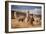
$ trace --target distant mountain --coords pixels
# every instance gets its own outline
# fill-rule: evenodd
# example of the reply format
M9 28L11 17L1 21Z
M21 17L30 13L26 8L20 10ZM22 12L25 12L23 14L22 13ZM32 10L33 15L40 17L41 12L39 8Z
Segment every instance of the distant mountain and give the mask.
M32 10L25 10L16 9L12 9L12 11L20 12L27 13L29 11L29 14L32 14L41 15L41 9L36 8Z

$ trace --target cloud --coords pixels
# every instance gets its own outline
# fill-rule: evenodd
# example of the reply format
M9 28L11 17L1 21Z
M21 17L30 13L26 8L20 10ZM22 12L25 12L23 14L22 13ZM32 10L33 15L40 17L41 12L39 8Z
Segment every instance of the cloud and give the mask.
M33 15L34 14L40 15L41 13L41 9L36 8L31 11L33 11Z

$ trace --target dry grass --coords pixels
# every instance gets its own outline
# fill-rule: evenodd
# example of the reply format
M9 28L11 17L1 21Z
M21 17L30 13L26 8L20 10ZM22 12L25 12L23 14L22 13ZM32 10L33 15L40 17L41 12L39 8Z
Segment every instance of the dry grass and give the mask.
M12 29L13 28L25 28L36 27L37 25L37 27L41 26L41 21L40 23L41 20L37 17L34 16L33 19L34 17L33 26L32 25L29 21L28 23L27 20L22 21L24 22L20 21L17 20L21 19L24 19L28 17L23 18L25 17L21 15L20 17L17 17L16 14L14 19L11 19L12 24L11 22ZM30 15L30 19L29 17L30 21L32 20ZM38 19L38 23L37 21ZM15 18L16 18L16 19L15 20ZM39 24L40 24L40 25L39 26Z
M12 28L27 28L32 27L31 23L27 23L20 21L20 22L15 19L12 19Z

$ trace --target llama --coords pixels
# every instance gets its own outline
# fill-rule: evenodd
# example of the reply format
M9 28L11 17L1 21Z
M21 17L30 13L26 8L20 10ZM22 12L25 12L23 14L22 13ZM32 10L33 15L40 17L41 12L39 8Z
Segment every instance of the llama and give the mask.
M18 19L18 21L22 21L23 22L25 18L25 16L20 16L16 19Z

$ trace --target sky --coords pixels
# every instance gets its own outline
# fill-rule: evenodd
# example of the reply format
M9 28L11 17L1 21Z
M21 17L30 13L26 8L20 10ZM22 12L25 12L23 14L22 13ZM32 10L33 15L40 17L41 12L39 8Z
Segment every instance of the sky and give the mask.
M31 10L36 8L39 9L42 7L38 6L27 6L15 5L11 5L11 9L15 9L26 10Z
M16 8L18 12L19 10L22 12L27 12L28 11L28 10L34 14L41 14L41 6L25 6L21 5L23 6L19 5L11 5L11 10L16 10ZM27 11L25 11L26 9ZM22 10L23 11L21 11L21 10Z

